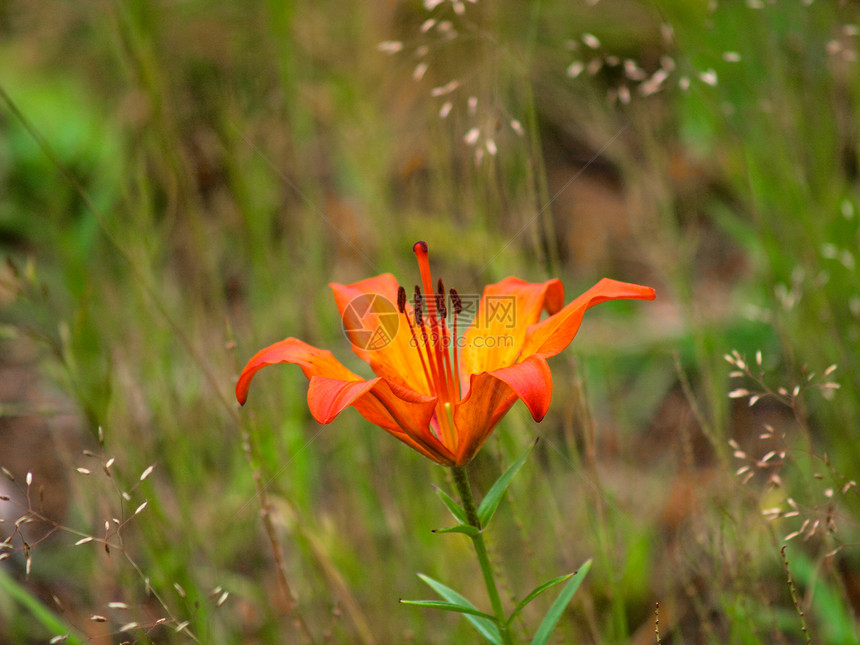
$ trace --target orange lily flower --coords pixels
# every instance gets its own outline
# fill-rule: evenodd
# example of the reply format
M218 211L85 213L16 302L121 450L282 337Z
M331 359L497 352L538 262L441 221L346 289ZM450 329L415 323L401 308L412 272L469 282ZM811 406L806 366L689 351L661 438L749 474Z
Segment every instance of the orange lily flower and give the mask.
M440 280L434 292L426 242L417 242L413 248L418 260L423 290L416 286L413 304L407 303L406 292L389 273L348 285L331 283L335 301L356 354L370 365L377 377L367 380L353 373L327 351L290 337L258 352L243 369L236 387L237 400L244 405L253 376L265 366L285 362L299 365L309 380L308 403L312 416L321 424L331 423L347 406L354 406L361 415L433 461L446 466L462 466L470 461L517 399L523 400L535 421L542 421L551 402L552 378L547 359L563 351L575 337L587 308L611 299L655 299L654 289L605 278L564 307L564 288L558 279L533 284L511 276L485 288L477 307L477 315L460 338L457 325L467 307L453 288L447 295ZM374 332L365 328L368 318L381 322ZM541 321L543 309L550 315Z

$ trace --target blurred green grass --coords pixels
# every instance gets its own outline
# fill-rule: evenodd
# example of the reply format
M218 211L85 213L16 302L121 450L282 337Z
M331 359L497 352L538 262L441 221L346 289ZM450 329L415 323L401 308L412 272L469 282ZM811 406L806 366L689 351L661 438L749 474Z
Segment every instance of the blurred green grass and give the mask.
M607 305L591 311L573 347L554 361L554 407L540 426L517 406L473 465L473 478L483 491L537 434L544 440L511 489L488 538L503 575L506 600L594 557L589 577L560 624L558 642L655 642L655 603L659 603L660 642L802 642L803 636L778 547L809 519L786 553L813 641L857 643L858 574L856 497L858 396L858 142L857 6L823 3L719 3L604 1L591 6L558 2L466 4L461 18L448 2L433 12L457 31L419 27L431 16L419 3L191 2L0 3L0 246L9 263L0 274L3 379L40 374L37 390L3 389L0 462L16 474L17 491L29 470L64 510L47 518L69 528L32 542L30 576L20 535L5 567L40 602L93 643L115 642L127 623L136 642L188 642L174 627L183 622L200 642L295 642L300 638L279 585L272 547L259 515L267 509L299 612L318 642L472 642L463 619L400 606L397 599L425 593L416 572L442 579L482 606L483 592L464 538L430 533L449 522L430 485L450 486L446 473L349 412L325 428L313 423L305 402L306 381L297 368L266 371L243 411L232 402L232 385L241 365L260 347L290 335L331 350L358 374L368 373L350 352L326 283L351 282L385 271L418 279L410 250L416 238L430 242L435 272L465 294L511 274L533 281L562 277L570 298L604 275L657 287L657 302ZM790 403L727 398L738 387L756 388L722 358L734 349L753 367L761 349L768 386L792 388L834 363L841 388L828 398L812 386ZM46 642L56 631L2 588L0 639L12 643ZM642 97L623 61L650 74L672 67L660 93ZM733 473L747 461L784 447L786 456L745 483ZM525 612L516 633L530 636L551 597ZM760 512L796 499L799 515L768 522ZM40 510L35 494L0 525L5 538L24 509ZM41 451L19 449L29 423L42 435ZM83 535L104 536L106 519L114 548L74 543ZM573 61L603 65L572 79L564 72ZM376 44L402 40L404 52L385 56ZM461 88L446 97L430 92L456 78ZM43 453L58 454L62 472L44 465ZM765 423L785 440L759 440ZM422 81L412 80L419 60L429 61ZM463 141L474 126L481 135L475 148ZM115 457L108 479L100 464Z

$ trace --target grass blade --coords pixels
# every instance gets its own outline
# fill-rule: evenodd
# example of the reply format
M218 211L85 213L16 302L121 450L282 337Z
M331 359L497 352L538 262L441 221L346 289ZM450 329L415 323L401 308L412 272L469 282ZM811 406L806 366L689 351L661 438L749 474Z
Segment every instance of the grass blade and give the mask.
M28 611L42 625L48 630L57 635L67 634L68 638L64 642L73 645L84 645L85 639L34 596L4 571L0 568L0 590L15 600Z

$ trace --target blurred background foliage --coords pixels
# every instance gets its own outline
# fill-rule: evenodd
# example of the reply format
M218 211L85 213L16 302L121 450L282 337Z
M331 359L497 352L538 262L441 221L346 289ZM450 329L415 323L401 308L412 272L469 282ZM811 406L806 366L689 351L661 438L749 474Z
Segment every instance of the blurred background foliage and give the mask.
M605 275L658 288L655 303L614 303L591 311L571 349L554 360L554 407L540 426L518 405L471 467L481 491L538 435L544 440L512 487L489 537L511 607L534 585L594 557L594 566L559 627L557 642L628 643L857 643L860 582L857 427L860 420L860 293L858 275L858 4L847 0L711 2L613 0L512 2L156 1L0 2L0 413L1 494L0 641L37 644L68 633L68 642L473 642L463 618L398 606L398 598L427 596L415 572L442 579L483 607L483 592L464 538L430 533L449 522L430 485L450 487L447 474L349 412L323 428L306 411L306 381L297 368L267 371L241 412L231 394L238 369L257 349L290 335L329 349L358 373L369 374L349 350L327 285L391 271L405 283L418 280L410 245L428 240L436 273L465 294L512 274L532 281L561 277L570 299ZM548 596L523 614L516 631L525 640L551 601ZM296 599L294 608L279 579L280 571Z

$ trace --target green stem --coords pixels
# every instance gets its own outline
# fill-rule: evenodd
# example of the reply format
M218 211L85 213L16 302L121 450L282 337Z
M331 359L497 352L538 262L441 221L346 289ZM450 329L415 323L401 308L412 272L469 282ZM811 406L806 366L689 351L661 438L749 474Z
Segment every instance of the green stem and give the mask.
M453 466L452 470L454 481L467 516L468 523L479 531L474 536L470 536L473 542L482 572L485 584L492 608L497 620L500 634L505 645L513 645L513 641L507 625L507 619L498 590L489 557L483 537L482 528L465 466Z

